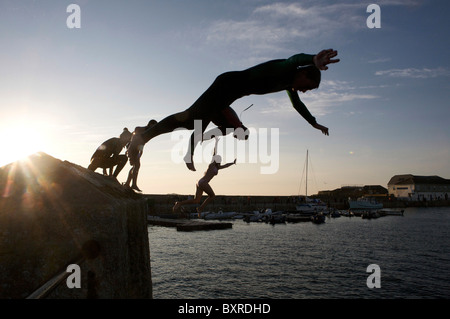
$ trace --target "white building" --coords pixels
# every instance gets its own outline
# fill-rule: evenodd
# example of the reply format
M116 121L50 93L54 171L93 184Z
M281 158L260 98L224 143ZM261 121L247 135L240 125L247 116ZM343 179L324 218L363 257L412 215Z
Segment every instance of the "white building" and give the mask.
M399 199L419 201L428 200L448 200L450 195L450 180L442 178L438 176L417 176L409 174L404 175L396 175L389 180L388 187L388 191L389 195L393 195Z

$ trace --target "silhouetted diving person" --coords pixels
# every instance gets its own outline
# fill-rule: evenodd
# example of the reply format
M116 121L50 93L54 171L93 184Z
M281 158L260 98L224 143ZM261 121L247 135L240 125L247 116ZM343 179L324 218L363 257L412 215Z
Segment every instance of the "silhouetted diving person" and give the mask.
M169 116L141 134L134 134L128 150L130 160L138 156L140 147L156 136L173 131L178 128L194 129L194 120L201 120L201 132L194 131L190 140L189 151L191 155L185 157L186 166L191 170L195 170L192 158L196 144L203 139L203 134L210 122L218 126L219 130L224 134L227 127L235 130L234 138L244 140L248 138L248 131L239 119L235 112L230 106L234 101L245 96L255 94L261 95L286 90L293 106L302 117L315 128L328 135L328 128L317 123L315 119L300 99L297 91L305 92L319 87L321 76L320 70L327 70L330 63L337 63L340 59L334 59L337 55L337 51L330 49L320 51L317 55L297 54L287 59L272 60L241 71L226 72L218 76L213 83L197 100L193 105L184 111Z

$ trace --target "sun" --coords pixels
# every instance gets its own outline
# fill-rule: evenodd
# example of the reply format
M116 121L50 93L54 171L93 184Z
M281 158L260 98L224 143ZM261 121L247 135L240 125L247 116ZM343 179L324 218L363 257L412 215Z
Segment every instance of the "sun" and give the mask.
M21 118L19 119L6 119L0 127L0 144L2 149L0 159L0 167L22 159L30 155L40 151L45 151L47 144L45 137L45 128L43 127L41 122L31 120L30 118Z

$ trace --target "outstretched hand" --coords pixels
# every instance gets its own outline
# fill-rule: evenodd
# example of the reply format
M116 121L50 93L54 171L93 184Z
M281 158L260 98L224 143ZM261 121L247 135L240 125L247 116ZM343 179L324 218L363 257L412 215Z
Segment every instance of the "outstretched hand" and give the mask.
M318 53L318 54L314 56L313 61L316 67L321 70L326 70L328 69L327 64L336 63L340 61L340 59L331 59L337 56L338 52L336 50L330 49L326 49L328 50L323 50Z
M317 129L322 131L323 134L328 136L329 134L329 130L328 128L317 123L314 125L312 126Z

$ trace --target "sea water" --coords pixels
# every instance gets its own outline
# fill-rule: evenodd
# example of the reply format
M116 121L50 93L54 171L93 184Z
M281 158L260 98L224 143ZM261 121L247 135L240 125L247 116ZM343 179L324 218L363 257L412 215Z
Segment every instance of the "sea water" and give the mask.
M403 216L387 216L376 219L365 219L354 217L327 218L324 224L303 223L285 224L247 223L241 220L234 220L232 229L190 232L180 232L175 229L156 226L148 226L152 270L153 294L154 299L170 299L174 298L193 299L203 298L222 299L270 298L275 299L338 298L450 298L450 208L407 208ZM380 288L369 288L368 282L373 274L368 265L378 265Z

